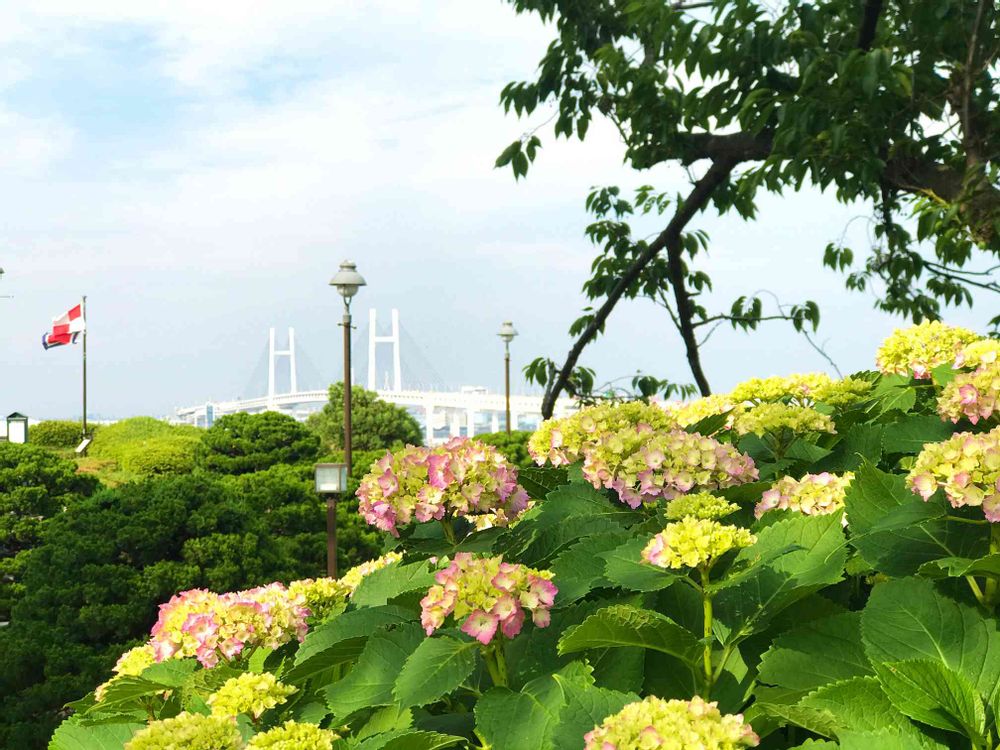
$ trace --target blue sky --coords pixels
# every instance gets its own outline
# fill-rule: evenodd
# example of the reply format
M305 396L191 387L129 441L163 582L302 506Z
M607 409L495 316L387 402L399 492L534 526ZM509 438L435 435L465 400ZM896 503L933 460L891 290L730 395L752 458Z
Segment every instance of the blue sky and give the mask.
M684 187L683 175L664 167L638 176L621 167L622 148L611 128L596 124L584 144L547 139L539 162L525 182L491 166L507 143L549 117L544 111L524 123L504 115L497 98L506 81L530 77L552 33L533 17L517 17L501 0L304 0L214 1L36 0L0 6L0 267L5 268L0 301L0 412L21 411L38 418L79 416L79 350L43 350L38 342L50 319L88 294L91 413L109 417L171 413L174 407L244 394L264 346L268 326L295 327L303 349L328 380L339 379L339 300L326 283L343 258L353 258L370 283L354 304L361 319L373 305L384 319L398 306L405 330L448 383L500 387L502 354L495 332L502 320L512 319L521 334L512 347L517 368L538 354L562 357L572 342L565 331L585 303L580 291L594 253L585 238L583 202L591 185ZM837 205L830 196L806 193L765 200L757 223L707 216L697 222L713 239L704 267L716 280L714 299L725 305L742 293L768 288L786 302L815 298L824 312L819 336L844 372L871 366L875 346L898 322L872 310L870 297L844 291L842 277L820 267L823 247L846 231L859 249L866 243L868 207ZM639 369L689 383L681 344L661 311L646 302L627 302L615 311L604 336L582 360L606 380ZM824 368L825 364L788 326L774 324L748 336L719 329L704 352L712 385L726 389L745 377ZM986 304L949 319L981 328L992 314Z

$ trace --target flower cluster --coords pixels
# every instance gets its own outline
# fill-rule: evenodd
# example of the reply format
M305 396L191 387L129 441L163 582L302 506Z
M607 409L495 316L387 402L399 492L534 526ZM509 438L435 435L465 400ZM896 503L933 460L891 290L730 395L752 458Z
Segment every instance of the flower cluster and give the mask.
M623 502L636 509L642 503L654 503L658 498L672 499L695 488L721 489L757 479L757 471L752 459L736 450L733 446L699 434L678 430L656 433L649 428L641 426L603 435L587 454L583 468L583 477L594 486L613 489Z
M956 357L954 364L955 369L970 368L977 368L983 365L996 363L1000 355L1000 340L991 338L985 338L973 342L963 347Z
M362 563L350 569L340 578L340 582L345 586L351 595L366 576L403 560L401 552L389 552L381 557Z
M835 380L825 373L814 372L764 378L753 378L737 385L729 395L734 402L756 404L767 402L787 402L804 405L820 402L835 406L851 403L864 397L871 389L871 384L861 379L849 377Z
M279 582L265 586L233 593L219 594L199 589L182 592L160 606L159 618L151 631L151 643L157 662L172 658L196 657L206 669L215 666L221 658L228 660L235 658L246 648L260 646L274 649L294 638L303 639L307 630L306 618L311 614L301 594L293 595Z
M707 702L697 696L689 700L664 700L655 696L649 696L643 700L626 705L620 712L608 717L599 725L585 735L585 750L632 750L662 748L678 750L737 750L758 745L760 739L740 714L721 714L715 702Z
M257 720L265 711L285 702L297 689L293 687L285 685L269 672L259 673L247 672L229 679L214 693L207 698L213 716L222 717L235 717L240 714L247 714Z
M952 363L966 345L979 339L978 335L966 329L947 325L938 321L926 321L906 329L898 329L882 342L876 356L876 366L884 374L912 375L916 379L930 378L932 369L946 363Z
M926 445L920 453L907 478L908 486L926 501L940 488L944 490L946 496L953 507L972 506L982 506L986 518L992 522L1000 522L1000 426L989 432L980 434L958 433L945 441Z
M817 474L807 474L799 480L789 476L782 477L771 489L764 492L755 509L755 515L758 519L767 511L778 509L783 510L793 510L809 515L825 515L840 512L844 509L846 491L854 476L850 471L840 475L824 472Z
M146 668L157 662L151 644L147 643L141 646L135 647L121 655L112 670L114 675L111 679L97 687L95 691L95 698L98 702L102 700L108 688L123 677L135 677L141 675Z
M246 746L246 750L331 750L334 743L340 736L331 730L321 728L314 724L297 722L290 719L282 725L253 736Z
M964 416L975 425L981 419L988 419L1000 410L1000 361L981 365L975 372L959 374L945 385L938 399L937 409L942 418L957 422Z
M730 414L726 427L731 427L733 413L740 408L739 402L734 400L729 394L713 394L687 402L673 404L669 408L679 427L688 427L697 423L706 418L722 414Z
M550 622L550 613L557 591L550 572L531 569L521 565L504 563L502 557L474 558L470 553L458 553L447 567L436 574L436 583L421 601L421 622L428 636L440 627L448 615L453 614L456 621L464 621L460 629L484 644L489 644L499 628L504 637L512 639L520 632L525 618L525 610L531 613L534 625L545 628Z
M531 436L528 443L528 451L537 464L542 465L547 461L554 466L567 465L579 461L604 434L645 425L656 431L673 429L678 426L674 415L659 406L638 401L620 403L604 403L584 408L569 417L546 420Z
M494 514L502 526L524 511L528 501L528 494L517 482L517 468L509 464L494 447L474 440L458 437L437 448L409 446L394 453L390 452L373 464L370 473L364 477L357 492L360 511L368 523L398 537L398 527L407 525L413 520L424 522L436 519Z
M751 433L756 435L775 434L788 430L797 433L836 433L833 421L830 417L810 407L780 403L761 403L737 415L732 428L740 435Z
M322 621L340 612L363 579L370 574L389 565L399 562L403 558L400 552L391 552L376 559L362 563L350 569L339 579L331 578L305 579L291 582L288 587L289 593L292 597L302 597L314 621Z
M652 538L642 552L642 559L646 562L662 568L700 567L713 561L730 550L748 547L756 542L756 537L745 529L711 520L689 516L670 524Z
M225 718L181 712L178 716L153 722L138 732L124 745L124 750L164 750L168 748L184 748L184 750L239 750L242 746L242 738L234 721Z
M687 517L709 520L719 519L738 510L739 506L715 495L704 491L680 496L668 502L666 510L667 519L678 520Z

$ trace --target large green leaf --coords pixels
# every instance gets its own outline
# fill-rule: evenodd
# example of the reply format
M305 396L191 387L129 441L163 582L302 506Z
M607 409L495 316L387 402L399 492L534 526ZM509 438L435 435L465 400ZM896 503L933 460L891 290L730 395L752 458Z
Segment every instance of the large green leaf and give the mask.
M934 415L925 415L911 414L898 421L885 425L883 443L886 453L896 453L917 454L927 443L938 442L948 439L954 432L953 426Z
M982 744L985 727L985 711L981 698L968 680L939 661L919 659L904 661L890 662L876 665L879 680L893 704L903 713L913 719L932 726L961 733L978 744Z
M530 497L536 500L543 500L551 492L569 482L566 469L562 467L538 467L532 466L520 469L518 473L518 482L528 493Z
M639 699L638 695L590 686L567 680L556 674L555 678L562 688L564 703L560 710L558 723L553 738L553 747L557 750L579 750L584 735L602 722L605 718L618 712L626 705Z
M347 676L325 688L326 702L335 716L342 719L362 708L390 704L394 702L393 688L400 672L400 667L425 639L422 629L414 624L405 624L388 631L382 630L375 632L369 639L355 666Z
M695 635L666 616L654 611L627 605L616 605L600 610L582 623L566 631L559 642L559 653L563 654L598 648L639 647L655 650L687 660L693 659L700 651L700 641Z
M723 589L715 596L715 609L718 625L716 632L726 643L738 640L765 626L768 621L787 606L819 589L841 580L846 559L846 551L840 518L834 515L820 516L793 515L758 530L756 544L740 551L733 565L738 568L752 568L752 574L742 576L739 585Z
M476 653L479 643L475 641L462 641L449 636L424 639L402 665L394 687L394 694L401 707L425 705L458 688L472 672L476 663Z
M581 598L604 581L604 570L605 562L600 554L617 548L628 536L623 532L612 532L586 538L562 551L550 566L558 585L558 593L555 606L563 606Z
M48 750L120 750L133 734L144 726L140 723L104 724L85 726L68 721L63 723L57 728L48 745Z
M455 736L426 731L401 730L372 736L356 746L356 750L438 750L456 745L465 742L464 738Z
M867 656L872 664L927 659L938 662L963 676L995 708L1000 688L1000 633L995 619L985 617L972 607L956 602L937 591L930 580L912 578L886 582L875 587L862 614L862 636Z
M552 750L552 734L558 722L559 704L554 702L550 705L539 696L529 691L516 692L503 687L491 689L484 694L475 706L476 728L488 746L497 750Z
M992 554L976 559L949 557L942 558L925 563L919 569L920 575L931 578L963 577L968 575L981 576L1000 577L1000 554Z
M389 605L346 612L329 621L322 624L308 634L296 653L294 666L283 679L298 683L334 665L354 660L361 654L368 636L380 627L402 623L413 620L413 614L403 608Z
M430 571L428 562L422 561L404 565L391 565L373 572L363 578L360 584L351 596L351 601L355 607L374 607L386 604L397 596L414 591L425 590L434 584L434 572Z
M862 423L852 425L846 432L831 454L818 463L809 471L852 471L862 464L866 460L875 463L879 461L882 455L884 425Z
M943 519L947 510L939 499L926 503L906 487L903 476L886 473L865 462L858 470L846 494L846 512L849 523L850 542L858 550L865 560L879 571L894 576L912 575L926 562L943 557L978 557L986 553L988 544L988 531L968 524L949 523Z
M545 500L534 508L513 528L505 542L505 553L528 565L539 565L547 563L565 548L584 537L605 532L619 531L641 519L624 504L612 500L586 483L576 482L551 491Z
M854 677L874 674L861 643L860 614L852 612L811 622L778 637L763 657L758 670L758 679L761 683L777 686L803 694L825 685Z
M636 538L600 555L605 561L605 576L609 582L626 590L647 592L661 590L670 586L678 579L678 575L643 562L640 554L648 542L649 538Z

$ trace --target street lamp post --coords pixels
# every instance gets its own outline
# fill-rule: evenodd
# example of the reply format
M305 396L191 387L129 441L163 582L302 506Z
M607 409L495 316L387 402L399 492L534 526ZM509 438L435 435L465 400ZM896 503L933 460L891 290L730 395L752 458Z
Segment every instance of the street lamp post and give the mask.
M315 465L315 492L326 497L327 511L327 576L337 578L337 536L336 507L337 497L346 491L348 479L348 469L345 463L321 463Z
M337 273L328 284L335 287L344 299L344 311L342 324L344 331L343 339L344 351L344 458L349 476L352 468L351 400L352 383L351 368L351 319L350 304L352 299L360 287L366 285L365 279L358 273L354 262L346 260L341 264Z
M505 346L505 399L506 431L509 436L511 432L510 388L510 354L509 345L517 333L513 326L511 321L504 321L497 336L501 338Z

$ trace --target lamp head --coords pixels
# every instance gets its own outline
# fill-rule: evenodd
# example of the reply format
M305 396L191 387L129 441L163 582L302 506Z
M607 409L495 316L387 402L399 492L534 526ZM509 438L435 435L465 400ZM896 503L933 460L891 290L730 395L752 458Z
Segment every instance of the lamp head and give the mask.
M344 297L345 301L349 303L351 298L355 295L360 287L366 285L365 279L357 272L356 265L353 261L346 260L342 262L338 271L328 284L335 287L340 294Z
M497 334L505 343L509 344L517 334L517 332L514 328L511 321L506 321L502 323L499 333Z

